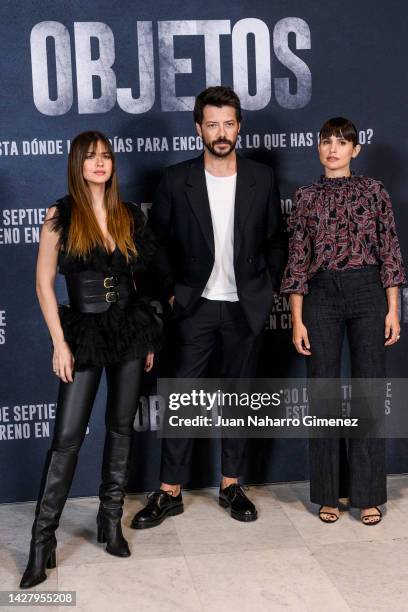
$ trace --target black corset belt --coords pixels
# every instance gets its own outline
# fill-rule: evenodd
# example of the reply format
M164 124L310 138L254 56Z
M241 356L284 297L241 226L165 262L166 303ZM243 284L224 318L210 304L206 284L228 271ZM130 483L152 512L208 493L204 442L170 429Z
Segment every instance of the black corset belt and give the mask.
M66 275L67 288L70 305L74 310L83 313L99 313L107 311L112 303L118 303L120 307L124 308L135 294L135 291L131 275L117 275L105 276L103 272L89 271L85 271L77 273Z

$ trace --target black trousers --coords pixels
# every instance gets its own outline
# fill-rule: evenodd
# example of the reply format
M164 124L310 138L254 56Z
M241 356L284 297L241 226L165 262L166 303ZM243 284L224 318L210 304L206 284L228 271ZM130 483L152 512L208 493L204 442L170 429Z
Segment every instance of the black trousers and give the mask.
M219 376L227 378L250 378L256 375L257 358L260 336L255 336L248 325L245 315L239 302L215 301L202 298L192 314L177 322L178 341L176 363L174 374L175 378L195 378L204 376L215 346L219 346L221 351ZM188 479L192 455L193 439L169 439L163 438L160 480L168 484L184 484ZM229 477L237 477L242 473L246 444L246 439L224 438L222 442L221 470L223 475Z
M306 358L308 378L340 378L342 345L346 331L349 342L352 378L385 378L385 357L384 334L387 305L386 295L380 281L378 266L367 266L362 268L342 271L323 270L310 280L309 294L305 296L303 304L303 320L308 330L312 354ZM310 442L310 489L311 501L320 505L337 506L339 497L348 496L352 506L363 508L386 503L386 463L384 438L348 439L346 447L341 439L312 438Z
M60 382L58 402L52 445L52 449L69 452L78 452L83 442L103 370L103 367L95 367L81 371L75 372L73 383ZM106 367L107 387L107 401L105 419L106 429L120 435L131 436L133 429L133 423L137 407L141 380L143 369L143 359L134 360L112 365Z

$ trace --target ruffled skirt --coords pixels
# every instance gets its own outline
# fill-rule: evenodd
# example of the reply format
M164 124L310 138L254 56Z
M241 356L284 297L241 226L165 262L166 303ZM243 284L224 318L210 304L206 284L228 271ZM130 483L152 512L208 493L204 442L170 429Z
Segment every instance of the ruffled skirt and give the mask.
M148 300L138 298L122 309L117 303L112 304L107 311L100 313L80 313L68 306L63 305L59 306L59 313L65 339L73 354L75 361L75 370L81 370L96 366L104 366L143 357L150 352L157 352L161 347L162 326L160 318L156 315Z

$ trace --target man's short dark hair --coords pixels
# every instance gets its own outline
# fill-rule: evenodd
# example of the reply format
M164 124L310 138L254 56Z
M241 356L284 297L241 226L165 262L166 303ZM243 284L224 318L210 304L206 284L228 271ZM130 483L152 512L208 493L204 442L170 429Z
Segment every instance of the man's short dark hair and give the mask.
M358 135L356 127L351 120L343 117L335 117L326 121L322 127L319 134L319 141L334 136L337 138L343 138L348 141L352 142L355 147L358 143Z
M208 88L199 94L196 98L194 109L194 120L197 124L201 125L203 121L203 110L206 105L210 105L218 107L226 106L230 106L234 108L236 113L236 118L239 124L242 119L241 106L239 98L232 88L225 86L214 86Z

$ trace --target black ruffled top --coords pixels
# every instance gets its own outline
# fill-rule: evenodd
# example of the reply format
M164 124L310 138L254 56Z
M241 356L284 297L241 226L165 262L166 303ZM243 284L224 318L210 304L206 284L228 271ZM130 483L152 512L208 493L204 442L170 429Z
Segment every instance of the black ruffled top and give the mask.
M75 360L75 370L81 370L95 366L103 366L146 356L148 352L157 352L161 345L161 323L150 303L149 298L138 291L124 309L117 303L112 303L106 312L99 313L82 313L67 305L60 305L59 313L65 339L69 345ZM66 248L71 216L71 201L69 195L55 202L56 211L50 223L51 230L59 232L59 251L58 266L59 272L65 276L87 270L101 272L106 276L132 274L140 279L155 251L155 241L146 224L146 217L137 205L130 203L125 203L134 218L134 240L138 255L129 262L117 247L111 254L101 247L96 247L87 258L72 257L66 253Z

